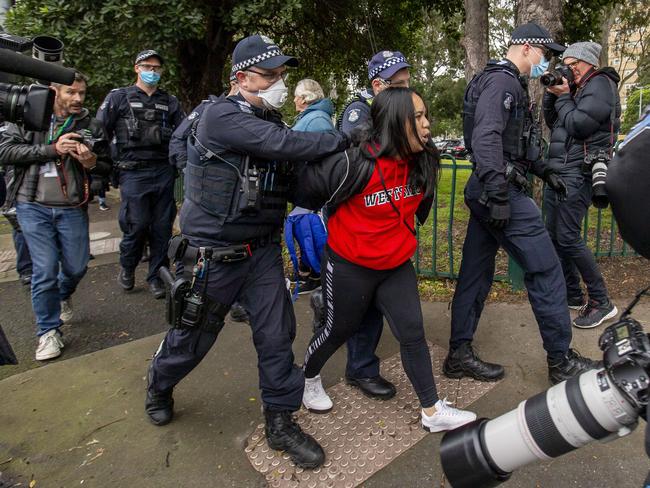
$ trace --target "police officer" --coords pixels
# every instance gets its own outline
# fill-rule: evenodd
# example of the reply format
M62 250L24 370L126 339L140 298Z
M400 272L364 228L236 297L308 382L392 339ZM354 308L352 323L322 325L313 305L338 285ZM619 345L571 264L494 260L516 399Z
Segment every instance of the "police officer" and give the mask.
M360 329L347 341L348 359L346 369L346 381L349 385L357 387L368 397L380 399L391 399L396 393L395 386L380 375L379 359L375 354L383 329L383 318L377 307L371 306L363 320ZM370 117L370 106L374 97L388 87L408 87L410 78L408 69L410 65L400 51L380 51L372 57L368 65L368 77L370 81L370 90L366 88L361 91L347 104L337 122L337 128L352 139L363 130L369 127ZM325 316L321 289L312 294L310 303L314 313L314 328L323 327Z
M173 387L199 363L214 343L224 323L224 317L235 300L239 300L249 313L253 339L258 355L259 378L266 423L266 436L270 447L286 451L297 465L309 468L320 466L324 460L323 450L313 438L304 433L292 418L292 412L300 407L304 385L304 375L294 363L292 348L296 327L291 298L285 286L281 246L281 230L286 210L292 167L287 160L306 161L314 160L345 148L348 140L340 134L293 132L284 125L278 111L289 94L284 82L287 66L297 66L297 59L283 54L278 46L266 36L254 35L240 41L233 52L232 61L240 93L206 104L202 114L194 119L188 144L188 158L185 173L185 198L181 211L182 239L175 239L170 246L170 254L183 262L183 274L194 282L193 293L184 296L182 317L166 335L150 367L145 408L150 420L158 426L173 420Z
M570 348L571 328L562 268L535 202L526 194L527 172L532 171L545 179L550 187L561 195L566 195L566 186L553 172L542 172L537 123L533 120L527 90L527 78L537 78L546 71L551 54L563 51L564 47L554 42L547 30L534 23L528 23L513 30L506 58L498 62L493 61L469 83L465 93L464 108L464 133L466 145L472 152L474 170L465 188L465 200L470 212L459 277L452 304L450 350L442 371L450 378L468 376L485 381L495 381L505 374L502 366L482 361L473 350L471 343L493 280L496 254L501 245L523 269L528 296L539 327L548 361L549 378L554 384L596 366L594 362L581 356Z
M167 264L166 249L171 235L176 209L173 192L176 171L168 162L169 143L172 132L180 123L184 117L177 98L158 87L163 69L163 57L154 50L145 50L136 56L134 69L137 75L137 82L131 86L112 90L99 108L97 116L103 123L110 138L115 137L117 154L115 165L119 173L119 183L121 198L119 221L124 236L120 244L120 260L121 268L118 278L119 285L125 290L132 290L135 282L135 270L142 257L144 245L148 241L150 248L149 270L147 280L151 292L155 298L163 298L165 293L163 285L158 277L159 268Z
M367 126L370 120L370 106L374 97L388 87L408 87L410 78L409 65L401 52L397 51L382 51L375 54L368 63L368 77L370 81L370 89L364 88L347 104L337 122L337 128L351 137L354 132Z

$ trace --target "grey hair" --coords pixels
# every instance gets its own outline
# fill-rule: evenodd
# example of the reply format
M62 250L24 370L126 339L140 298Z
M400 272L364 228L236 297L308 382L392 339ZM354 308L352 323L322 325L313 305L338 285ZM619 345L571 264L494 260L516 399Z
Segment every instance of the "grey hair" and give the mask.
M299 97L303 98L307 104L310 104L317 101L325 98L324 92L322 88L319 83L314 80L310 79L304 79L300 80L296 86L294 94Z

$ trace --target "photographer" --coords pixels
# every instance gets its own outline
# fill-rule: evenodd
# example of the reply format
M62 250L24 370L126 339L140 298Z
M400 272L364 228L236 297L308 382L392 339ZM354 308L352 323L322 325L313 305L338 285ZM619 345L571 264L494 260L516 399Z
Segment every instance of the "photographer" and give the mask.
M0 140L0 165L14 165L15 172L7 197L9 206L15 202L18 220L31 253L33 264L32 287L32 305L37 321L39 341L35 356L37 360L51 359L60 355L63 343L59 329L63 321L70 320L72 315L71 296L86 271L89 255L88 216L85 208L89 195L89 173L101 175L109 172L111 167L107 142L101 124L91 117L83 105L88 80L78 72L71 86L52 84L56 96L49 130L41 132L27 131L15 124L7 123L2 129Z
M545 121L551 130L551 134L547 165L562 177L568 189L566 199L560 199L554 190L547 188L544 196L546 208L546 225L560 259L565 277L569 307L580 309L579 316L573 320L573 326L580 328L592 328L617 315L618 310L611 302L602 276L592 253L587 247L581 236L582 223L592 200L592 165L584 163L601 154L609 160L620 125L620 104L617 87L620 78L614 69L609 67L598 69L601 45L591 42L579 42L569 46L563 54L563 67L552 82L560 83L547 86L543 102ZM585 303L580 283L580 275L587 286L588 299Z

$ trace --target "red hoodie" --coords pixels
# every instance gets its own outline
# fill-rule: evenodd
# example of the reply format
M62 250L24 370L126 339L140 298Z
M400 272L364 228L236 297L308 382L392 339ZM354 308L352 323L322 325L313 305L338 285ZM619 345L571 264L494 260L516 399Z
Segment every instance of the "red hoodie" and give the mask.
M328 220L328 244L334 252L349 261L371 269L389 269L397 267L411 258L417 248L417 240L412 231L414 227L414 215L423 198L421 191L407 186L409 167L405 161L387 158L378 158L372 176L362 192L353 196L340 205L332 216ZM399 215L387 197L386 189L399 213ZM382 183L378 169L384 176L386 191Z

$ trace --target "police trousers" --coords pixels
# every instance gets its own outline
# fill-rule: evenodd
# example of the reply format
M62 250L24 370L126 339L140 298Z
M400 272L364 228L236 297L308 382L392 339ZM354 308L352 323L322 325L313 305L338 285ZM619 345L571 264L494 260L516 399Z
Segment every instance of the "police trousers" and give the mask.
M583 295L580 283L580 277L584 280L588 293L589 298L601 304L608 302L608 295L605 283L593 254L586 244L582 237L582 224L591 203L592 185L592 180L581 175L562 177L567 185L568 195L566 201L558 201L556 192L547 187L544 196L544 204L547 229L560 259L565 279L568 297L583 300Z
M572 335L563 274L559 259L542 221L540 210L532 199L522 190L513 185L509 186L510 220L505 229L499 230L487 225L488 208L479 202L483 187L474 173L469 179L465 189L465 201L470 210L470 214L458 281L452 303L452 312L450 348L456 348L461 344L472 340L493 281L495 269L495 258L500 245L523 270L529 300L538 324L544 347L549 358L556 359L564 356L568 350Z
M141 259L145 243L148 242L150 247L150 257L147 281L149 282L156 278L160 267L169 265L166 253L168 243L171 237L173 223L176 213L176 206L173 193L175 176L175 169L167 163L161 163L151 167L129 170L121 170L119 174L119 186L121 194L121 203L118 220L124 236L120 244L120 263L123 268L133 272Z
M211 262L209 269L206 295L212 300L227 305L239 300L249 315L253 342L258 355L259 382L265 409L294 411L300 408L304 386L304 377L301 369L295 365L292 347L296 332L296 323L291 298L285 284L280 244L269 244L253 251L252 256L243 261L227 263ZM150 388L159 392L171 389L196 367L214 344L223 325L221 320L219 326L210 332L198 328L169 330L153 360L152 367L153 376ZM198 291L203 289L203 281L194 285Z

